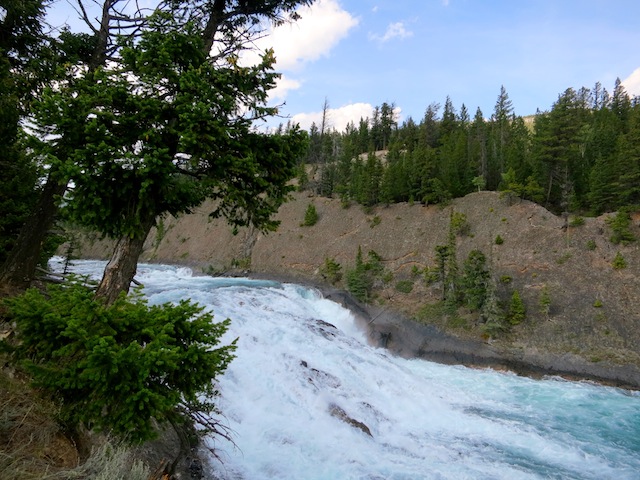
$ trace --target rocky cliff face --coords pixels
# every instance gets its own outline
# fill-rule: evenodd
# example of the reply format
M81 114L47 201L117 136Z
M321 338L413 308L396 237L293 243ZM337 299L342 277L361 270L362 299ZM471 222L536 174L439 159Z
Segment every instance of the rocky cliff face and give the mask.
M340 201L299 193L279 210L279 231L266 235L247 228L234 235L224 221L207 219L210 206L204 205L192 214L176 219L165 219L149 237L142 261L186 264L203 273L248 273L321 285L324 281L319 268L328 257L342 265L342 271L353 267L358 249L376 252L390 275L377 286L372 305L363 306L374 321L368 324L374 336L399 353L455 362L498 365L517 370L551 372L610 381L640 388L640 309L637 298L640 288L640 254L637 243L625 246L611 244L607 216L585 219L582 225L565 227L565 220L530 202L510 202L494 192L479 192L456 200L446 207L402 204L377 207L369 211L355 205L345 209ZM476 248L485 254L500 297L505 303L516 289L527 307L526 320L494 339L488 339L476 314L461 309L454 315L443 315L428 307L439 302L441 288L437 283L429 285L415 271L436 267L435 246L447 243L451 210L465 214L471 230L456 238L458 265ZM111 253L108 243L84 240L79 255L86 258L105 258ZM300 226L309 203L315 206L320 218L313 227ZM548 315L541 312L540 298L545 287L551 302ZM626 268L616 269L611 265L618 251L626 261ZM395 287L402 280L413 285L410 293L403 293ZM637 217L631 230L640 239ZM419 319L420 323L405 323L410 318ZM498 235L504 243L495 243Z

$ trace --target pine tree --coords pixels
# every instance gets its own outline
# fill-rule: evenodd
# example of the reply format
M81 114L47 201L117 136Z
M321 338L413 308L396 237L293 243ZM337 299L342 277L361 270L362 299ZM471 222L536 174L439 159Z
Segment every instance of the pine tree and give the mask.
M346 272L346 283L348 291L357 299L363 302L367 302L369 298L369 294L371 287L371 281L367 273L367 268L363 258L361 246L358 246L358 249L356 258L354 268Z
M514 289L511 299L509 309L509 321L512 325L516 325L521 323L525 319L526 315L526 311L525 306L522 300L518 291Z
M510 141L511 125L513 114L513 106L504 86L501 86L500 93L497 100L490 124L488 158L488 174L487 183L490 189L496 189L500 181L500 174L505 171L507 159L507 148Z
M488 284L490 275L486 265L486 257L480 250L472 250L468 256L464 263L461 285L465 304L472 310L482 310L487 297Z
M307 207L302 225L303 226L312 226L316 224L318 220L318 215L317 210L314 204L310 203Z
M539 301L540 313L548 319L551 309L551 300L548 287L547 285L544 285L541 291Z
M640 106L636 105L628 114L628 131L619 137L617 148L617 160L615 164L617 181L614 184L616 195L616 205L621 207L640 204Z

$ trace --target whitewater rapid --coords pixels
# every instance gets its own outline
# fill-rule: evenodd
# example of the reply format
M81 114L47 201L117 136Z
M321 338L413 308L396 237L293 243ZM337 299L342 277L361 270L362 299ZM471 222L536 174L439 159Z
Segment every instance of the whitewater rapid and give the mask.
M208 478L256 480L267 479L510 479L640 479L640 396L637 392L554 378L536 380L507 373L403 359L370 345L350 311L303 286L258 280L193 276L189 269L164 265L140 265L136 279L145 285L143 291L151 303L175 302L187 297L211 309L218 320L233 320L222 344L238 339L237 357L219 380L221 420L231 429L235 444L212 438L207 440L223 460L208 459ZM77 261L72 269L78 273L100 277L105 262Z

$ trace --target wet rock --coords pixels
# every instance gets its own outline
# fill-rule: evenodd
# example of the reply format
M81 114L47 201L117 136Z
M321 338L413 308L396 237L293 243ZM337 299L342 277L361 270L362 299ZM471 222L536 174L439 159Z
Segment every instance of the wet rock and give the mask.
M332 403L329 408L329 413L334 417L338 419L351 426L360 430L366 434L372 437L371 431L367 425L351 417L340 407Z

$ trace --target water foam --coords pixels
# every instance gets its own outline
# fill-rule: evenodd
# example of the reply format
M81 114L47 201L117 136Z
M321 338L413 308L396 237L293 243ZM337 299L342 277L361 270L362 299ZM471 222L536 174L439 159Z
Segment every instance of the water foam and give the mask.
M640 470L640 398L637 393L589 384L555 379L535 380L504 373L402 359L369 345L349 311L302 286L265 281L194 276L184 268L141 264L138 276L151 303L160 303L190 298L212 309L217 319L232 318L232 325L222 343L238 338L238 355L220 381L221 398L219 404L237 446L209 438L224 461L210 460L210 473L224 479L542 479L638 479ZM77 261L76 271L99 275L102 263Z

